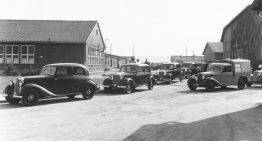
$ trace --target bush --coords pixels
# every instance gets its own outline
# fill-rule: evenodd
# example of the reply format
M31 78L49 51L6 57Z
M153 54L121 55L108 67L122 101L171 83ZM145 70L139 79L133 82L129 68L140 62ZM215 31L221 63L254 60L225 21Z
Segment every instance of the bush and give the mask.
M19 74L19 73L16 69L16 67L12 64L11 64L4 70L3 74L7 75L8 76L14 76Z
M23 76L27 76L36 75L38 74L37 70L31 69L29 69L25 68L25 69L21 71L21 75Z

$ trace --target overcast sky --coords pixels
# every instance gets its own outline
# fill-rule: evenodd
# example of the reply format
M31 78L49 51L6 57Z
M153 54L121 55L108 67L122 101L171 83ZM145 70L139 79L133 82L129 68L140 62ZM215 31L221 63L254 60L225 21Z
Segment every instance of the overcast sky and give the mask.
M133 46L135 49L135 56L158 56L185 55L187 46L187 54L192 55L194 50L196 55L201 55L205 46L206 42L216 42L220 41L222 31L224 26L248 5L254 0L1 0L0 19L23 19L54 20L98 20L102 31L103 37L108 39L107 44L109 47L112 43L112 53L119 55L132 55Z

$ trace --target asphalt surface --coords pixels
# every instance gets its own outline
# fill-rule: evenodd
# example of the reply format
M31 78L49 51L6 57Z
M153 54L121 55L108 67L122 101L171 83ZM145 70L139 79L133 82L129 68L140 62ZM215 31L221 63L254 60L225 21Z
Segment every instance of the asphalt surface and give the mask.
M141 87L131 94L123 94L116 90L110 93L105 93L101 90L90 100L83 100L81 96L77 96L74 100L69 100L65 98L46 100L41 101L38 106L29 107L25 107L21 104L15 105L10 105L4 101L0 102L0 140L9 141L61 141L117 141L121 140L130 141L226 141L262 141L262 98L260 85L254 86L239 91L236 87L230 87L224 90L218 88L212 92L207 92L203 89L197 89L197 91L190 91L187 87L185 79L183 82L175 82L171 85L162 84L155 86L153 90L147 90L147 87Z

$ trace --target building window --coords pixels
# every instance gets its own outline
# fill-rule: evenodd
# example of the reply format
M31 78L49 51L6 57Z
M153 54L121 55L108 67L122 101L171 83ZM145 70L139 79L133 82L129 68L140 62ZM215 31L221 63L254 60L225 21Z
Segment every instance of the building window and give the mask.
M8 64L19 64L19 46L17 45L6 45L5 48L5 63Z
M35 48L35 46L33 45L21 45L21 64L34 64Z
M4 62L4 45L0 45L0 64L3 64Z

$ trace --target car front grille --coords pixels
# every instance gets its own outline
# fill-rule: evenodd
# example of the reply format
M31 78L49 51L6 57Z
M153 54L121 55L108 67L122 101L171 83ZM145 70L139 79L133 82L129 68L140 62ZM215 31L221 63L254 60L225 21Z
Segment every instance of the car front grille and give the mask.
M163 79L164 77L164 72L160 71L162 72L159 72L159 78Z
M114 84L118 84L120 80L120 75L115 75L114 74L112 83Z

